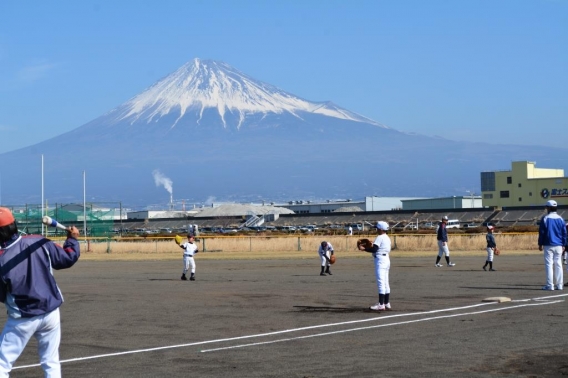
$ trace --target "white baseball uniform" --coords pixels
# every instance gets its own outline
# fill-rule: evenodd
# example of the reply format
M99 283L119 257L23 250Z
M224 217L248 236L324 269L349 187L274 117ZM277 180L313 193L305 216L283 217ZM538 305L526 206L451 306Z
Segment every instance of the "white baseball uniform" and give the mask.
M390 260L389 256L391 249L391 242L389 236L386 234L382 234L377 236L373 244L378 246L377 252L373 253L378 292L380 294L390 294L389 276L390 266Z
M318 252L319 255L321 260L321 266L324 267L330 267L329 260L328 260L334 250L332 244L328 242L327 243L327 244L325 248L324 248L320 245Z
M196 244L194 243L187 242L181 245L181 246L184 250L183 259L184 265L183 274L185 275L188 271L190 268L193 275L195 272L195 267L194 254L198 252L198 248Z

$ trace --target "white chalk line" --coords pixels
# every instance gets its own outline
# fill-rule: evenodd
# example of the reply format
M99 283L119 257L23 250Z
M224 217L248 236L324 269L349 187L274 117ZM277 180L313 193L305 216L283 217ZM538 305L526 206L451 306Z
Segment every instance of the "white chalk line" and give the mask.
M201 350L200 352L205 353L240 348L256 346L304 339L317 337L334 335L344 333L386 327L402 325L421 322L471 315L476 315L486 313L509 310L523 307L534 306L538 306L564 302L564 300L558 300L545 302L540 301L536 303L525 304L481 311L447 315L399 322L365 327L361 327L349 329L322 333L275 340L263 342L244 344L218 348Z
M332 327L380 320L401 317L427 315L442 312L447 312L463 310L483 306L499 304L495 302L488 302L479 304L450 308L426 311L424 312L399 314L386 315L365 319L302 327L272 332L249 335L227 338L180 344L142 349L111 353L61 360L60 364L112 357L133 354L142 353L195 346L232 341L271 336L287 333L291 333L328 327ZM511 301L511 302L534 301L550 298L554 298L568 296L568 294L558 295L545 297ZM13 370L42 366L39 363L13 367ZM548 302L542 304L548 304Z

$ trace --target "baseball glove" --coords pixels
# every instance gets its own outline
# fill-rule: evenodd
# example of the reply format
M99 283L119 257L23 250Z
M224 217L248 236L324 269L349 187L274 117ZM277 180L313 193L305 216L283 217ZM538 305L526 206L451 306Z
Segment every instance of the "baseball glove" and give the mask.
M336 258L335 255L331 255L329 259L329 263L332 264L334 264L336 262Z
M364 250L372 248L373 244L369 239L359 239L357 242L357 248L360 250Z
M501 252L500 251L496 246L494 249L494 254L495 256L499 256Z
M183 237L182 237L178 235L176 235L174 241L175 239L175 243L179 245L181 245L182 240L183 242Z

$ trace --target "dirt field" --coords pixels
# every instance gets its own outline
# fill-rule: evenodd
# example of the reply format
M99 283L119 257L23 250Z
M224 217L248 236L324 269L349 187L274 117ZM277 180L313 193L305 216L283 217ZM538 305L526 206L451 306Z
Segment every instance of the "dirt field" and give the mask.
M425 256L398 256L393 252L391 274L391 300L393 311L382 313L370 312L367 307L377 300L372 258L364 253L340 254L330 276L319 276L319 261L314 251L274 255L239 256L214 252L197 254L197 281L181 281L181 255L161 260L114 261L85 253L73 269L55 272L66 301L61 309L63 329L61 352L63 375L69 377L169 377L185 375L199 377L541 377L566 376L568 369L565 330L568 323L567 291L543 292L544 270L541 254L532 251L496 257L495 272L483 272L484 254L463 252L452 254L456 267L434 268L435 252ZM11 377L37 377L42 375L33 341L18 361ZM499 304L481 302L486 297L509 296L513 301Z

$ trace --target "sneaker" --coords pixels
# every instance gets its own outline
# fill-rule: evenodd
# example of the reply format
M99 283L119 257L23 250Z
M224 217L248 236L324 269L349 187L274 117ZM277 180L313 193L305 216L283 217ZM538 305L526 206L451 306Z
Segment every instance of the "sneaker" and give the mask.
M542 290L551 291L555 290L554 289L554 287L552 286L544 286L543 285Z
M442 267L442 265L438 263L436 263L435 266L438 267Z
M496 270L492 268L490 269L488 270L490 271L496 271Z
M563 286L555 286L555 290L559 290L562 291L563 290Z
M374 305L370 306L370 310L377 311L384 311L385 309L385 305L382 305L378 303L377 303Z
M320 272L320 276L326 276L326 274L322 272L321 274Z
M484 266L481 268L485 271L487 271L486 266Z
M455 263L450 262L450 264L449 262L447 266L450 267L451 267L455 266Z
M190 279L191 281L195 281L195 277L193 276L191 276Z
M187 278L185 274L181 276L181 280L187 280Z
M386 303L388 304L385 304L385 309L387 310L391 310L391 306L390 303Z

